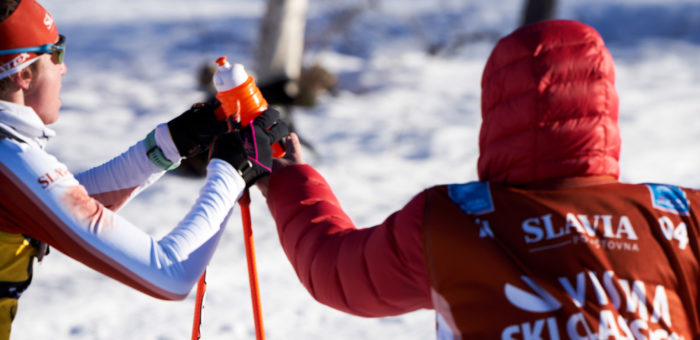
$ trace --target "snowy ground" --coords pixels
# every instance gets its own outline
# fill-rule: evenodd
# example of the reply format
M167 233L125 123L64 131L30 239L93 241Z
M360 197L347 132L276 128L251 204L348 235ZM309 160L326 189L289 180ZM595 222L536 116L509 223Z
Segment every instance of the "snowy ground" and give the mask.
M319 155L307 154L307 160L324 174L352 219L361 227L379 223L421 189L434 184L475 180L476 170L481 70L496 39L516 28L522 3L514 0L310 0L306 64L321 63L340 77L338 95L322 97L318 107L296 111L299 132L316 146ZM158 123L166 121L204 97L196 88L197 67L222 55L250 66L264 0L152 0L130 1L106 0L43 1L68 41L68 74L64 77L62 117L53 127L59 134L48 147L76 173L107 160L143 137ZM700 103L700 68L696 67L700 49L700 4L690 1L650 0L561 0L557 17L581 20L600 30L616 60L622 135L622 180L630 182L668 182L700 188L696 153L700 148L700 123L696 113ZM13 339L189 339L194 299L175 302L159 301L123 286L54 251L35 270L35 281L22 298L13 329ZM346 315L316 303L301 286L282 251L262 197L254 191L252 211L267 339L434 339L434 313L425 310L394 318L366 319ZM203 339L254 339L254 332L239 214L234 215L208 270L209 285L203 324ZM163 235L186 213L203 181L169 174L125 208L123 214L156 237ZM347 26L337 28L337 23L353 15Z

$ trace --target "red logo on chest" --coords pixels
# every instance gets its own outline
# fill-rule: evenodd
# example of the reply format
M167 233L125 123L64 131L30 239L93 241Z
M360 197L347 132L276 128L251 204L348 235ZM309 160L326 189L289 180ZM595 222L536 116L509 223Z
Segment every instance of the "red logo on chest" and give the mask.
M64 177L70 175L70 171L64 166L61 166L54 169L53 170L42 175L37 179L38 183L41 185L42 189L46 189L52 184Z

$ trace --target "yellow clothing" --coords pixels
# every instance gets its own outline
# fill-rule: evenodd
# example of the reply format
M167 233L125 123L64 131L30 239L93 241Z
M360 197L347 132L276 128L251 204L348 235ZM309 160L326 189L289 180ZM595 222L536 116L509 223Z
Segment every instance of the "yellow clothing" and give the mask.
M39 252L37 248L31 244L29 240L20 234L9 233L0 231L0 340L6 340L10 339L11 324L17 312L17 308L18 298L27 287L31 281L33 259Z

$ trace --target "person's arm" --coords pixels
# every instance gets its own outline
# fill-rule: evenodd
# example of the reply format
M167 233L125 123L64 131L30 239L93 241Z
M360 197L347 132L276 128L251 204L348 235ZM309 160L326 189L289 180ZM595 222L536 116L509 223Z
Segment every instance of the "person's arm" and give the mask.
M162 176L166 171L155 166L146 156L145 140L141 140L120 155L101 165L74 175L79 183L84 186L90 196L112 211L116 211ZM179 161L180 157L169 134L167 124L161 124L154 131L154 139L168 159Z
M286 166L274 168L270 179L261 181L259 186L266 196L270 211L277 224L280 241L301 282L315 299L333 308L360 316L375 317L396 315L423 308L432 308L429 279L424 258L421 231L424 201L424 194L419 194L403 208L390 216L381 224L370 228L358 229L344 212L325 180L310 166L288 161L292 157L289 146ZM288 145L298 141L292 134Z
M0 230L24 234L45 242L71 257L104 274L152 296L163 299L182 299L187 295L209 261L222 234L224 225L232 207L245 188L270 171L261 165L272 163L269 144L277 141L286 134L286 126L277 124L278 113L269 109L242 130L221 135L214 144L213 157L207 168L207 177L198 199L182 221L160 240L154 239L92 198L63 164L40 148L7 139L0 140ZM255 137L268 148L259 152ZM190 148L181 148L176 139L178 150L190 150ZM141 142L135 146L145 152ZM154 206L154 213L164 210Z
M120 155L99 166L77 174L76 178L86 189L90 195L112 211L116 211L163 175L167 166L160 161L178 164L182 158L192 157L201 152L205 152L215 136L219 136L233 129L231 122L217 120L215 112L219 107L218 101L214 100L209 102L195 104L189 109L167 123L160 124L150 133L147 138L139 142ZM162 167L155 166L154 160ZM155 145L158 149L154 150Z
M45 242L71 257L105 274L147 294L163 299L182 299L187 295L209 261L222 233L226 218L235 202L245 188L245 183L232 166L223 161L215 159L209 164L207 179L198 199L182 221L170 232L160 240L154 239L92 198L61 162L43 151L4 139L0 144L0 223L5 231L21 233Z

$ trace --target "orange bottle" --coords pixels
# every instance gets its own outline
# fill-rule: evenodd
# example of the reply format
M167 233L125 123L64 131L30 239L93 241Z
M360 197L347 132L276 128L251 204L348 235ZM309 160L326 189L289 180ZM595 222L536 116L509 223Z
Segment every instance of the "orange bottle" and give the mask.
M214 84L217 90L216 97L222 104L222 110L216 110L217 119L224 120L229 117L233 116L234 120L241 123L241 126L247 126L255 118L264 112L268 107L268 103L262 95L252 76L249 76L242 65L237 63L232 66L227 60L225 56L221 56L216 61L218 68L213 78ZM273 157L282 157L284 154L284 141L272 145L273 153Z

